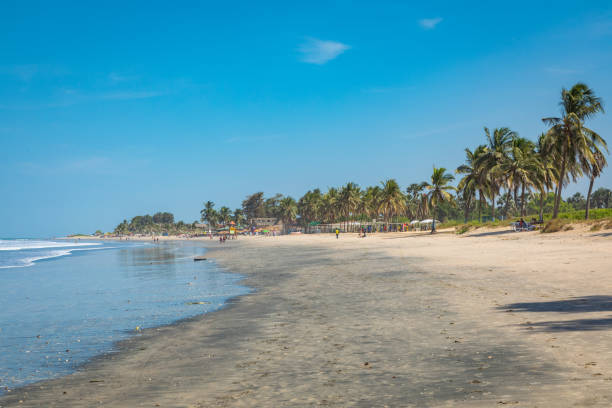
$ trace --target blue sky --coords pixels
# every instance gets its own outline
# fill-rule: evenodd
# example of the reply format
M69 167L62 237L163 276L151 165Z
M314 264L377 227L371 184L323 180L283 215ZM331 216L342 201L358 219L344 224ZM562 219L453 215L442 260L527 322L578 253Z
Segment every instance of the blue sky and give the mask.
M464 159L463 149L484 142L483 127L507 126L532 139L545 130L540 118L557 114L560 90L579 81L587 82L612 110L612 6L609 1L573 2L427 2L245 2L104 2L103 9L82 2L6 1L0 3L0 179L0 236L48 236L111 229L124 218L162 210L188 222L197 219L203 200L236 208L248 193L259 191L299 196L310 188L339 185L351 180L365 187L393 176L403 185L428 179L433 165L455 169ZM589 125L612 143L612 112L590 121ZM608 169L595 185L612 187L612 170ZM566 190L587 193L584 180Z

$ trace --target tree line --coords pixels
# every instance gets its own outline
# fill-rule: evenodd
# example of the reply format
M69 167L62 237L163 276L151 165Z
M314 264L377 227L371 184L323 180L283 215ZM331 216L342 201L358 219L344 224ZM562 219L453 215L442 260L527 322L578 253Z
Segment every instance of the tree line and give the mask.
M125 219L114 229L114 233L122 235L132 233L146 234L167 232L168 233L178 233L194 231L196 227L195 222L190 224L181 221L175 222L173 214L168 212L157 212L152 216L148 214L135 216L129 222Z
M330 223L378 219L388 222L403 217L410 219L434 218L471 220L476 212L478 220L488 217L538 215L542 220L544 213L552 213L552 218L557 218L561 211L583 209L588 220L590 208L609 208L612 204L612 191L602 188L593 193L593 184L607 165L606 155L608 151L605 139L586 126L586 121L605 111L601 100L586 84L578 83L569 89L561 89L560 115L541 119L549 128L534 140L521 137L509 128L484 129L485 142L473 149L465 148L465 162L453 172L459 176L457 186L451 185L456 176L443 167L434 168L429 180L409 185L404 192L395 179L388 179L378 185L362 188L351 181L340 187L331 187L324 193L318 188L307 192L298 200L279 194L266 199L263 192L254 193L244 200L241 207L232 212L227 206L217 211L211 201L206 202L201 212L201 220L214 226L232 221L240 225L249 225L252 219L262 217L275 217L287 224L296 223L306 226L314 222ZM576 194L566 201L562 200L563 188L581 177L589 177L589 186L585 197Z

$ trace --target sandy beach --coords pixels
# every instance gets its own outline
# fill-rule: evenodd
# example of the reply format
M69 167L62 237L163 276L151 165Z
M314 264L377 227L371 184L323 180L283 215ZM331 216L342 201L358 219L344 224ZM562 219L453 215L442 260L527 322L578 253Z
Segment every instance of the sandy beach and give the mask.
M478 230L468 235L391 233L358 238L356 234L334 235L308 235L246 238L220 245L217 241L202 241L210 250L207 256L226 269L246 276L244 283L256 291L236 299L223 310L172 325L150 330L118 345L119 352L99 357L73 375L27 386L0 397L0 406L59 407L88 406L129 407L270 407L293 406L432 407L612 407L612 230L593 232L578 228L573 231L550 234L534 232L514 233L507 230Z

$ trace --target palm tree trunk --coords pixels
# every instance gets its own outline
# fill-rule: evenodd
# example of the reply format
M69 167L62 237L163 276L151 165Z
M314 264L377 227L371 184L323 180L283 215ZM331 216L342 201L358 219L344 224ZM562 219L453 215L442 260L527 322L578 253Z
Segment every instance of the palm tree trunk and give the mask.
M514 189L514 199L515 205L518 204L518 185L516 185Z
M436 213L437 206L434 206L433 209L433 216L432 225L432 229L430 233L431 234L435 233L436 231L435 227Z
M522 184L521 189L521 216L524 217L525 215L525 184Z
M482 190L479 190L479 196L478 213L478 219L479 223L482 222L481 219L482 208L483 198Z
M555 198L555 203L553 213L553 219L556 219L558 216L561 197L564 178L565 178L566 165L566 161L565 157L563 157L561 167L561 171L560 171L558 184L557 195Z
M505 191L507 191L507 195L506 200L504 212L505 212L505 217L509 217L508 216L509 211L511 196L512 198L511 191L509 188Z
M492 196L492 221L496 220L495 219L495 193L493 193Z
M469 218L469 212L471 200L471 196L470 198L469 196L465 203L464 224L465 223L467 223Z
M544 191L541 191L540 194L540 200L539 217L539 221L543 221L543 214L544 202L545 196Z
M594 182L595 176L591 176L590 181L589 187L586 200L585 215L585 219L587 220L589 219L590 201L592 190Z

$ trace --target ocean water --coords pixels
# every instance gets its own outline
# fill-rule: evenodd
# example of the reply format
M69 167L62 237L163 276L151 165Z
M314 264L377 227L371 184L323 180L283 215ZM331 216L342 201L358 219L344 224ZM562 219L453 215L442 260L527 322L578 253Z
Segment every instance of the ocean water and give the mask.
M115 341L139 334L137 328L148 328L171 323L178 320L217 310L229 299L249 292L249 288L239 284L240 276L223 271L210 261L193 262L193 256L205 254L205 249L196 242L141 243L135 242L102 242L0 239L0 394L18 386L71 373L94 356L107 352L112 352Z

